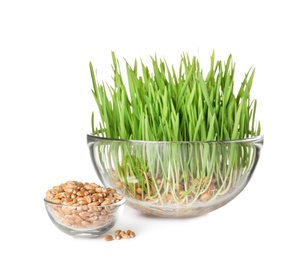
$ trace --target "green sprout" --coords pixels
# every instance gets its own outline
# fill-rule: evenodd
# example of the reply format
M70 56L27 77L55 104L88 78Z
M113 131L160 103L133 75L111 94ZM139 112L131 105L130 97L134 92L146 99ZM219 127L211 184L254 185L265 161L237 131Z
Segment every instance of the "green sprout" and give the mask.
M259 136L261 131L260 122L256 122L256 111L257 101L251 99L250 94L255 72L255 68L250 68L245 75L236 94L234 85L235 65L230 54L226 62L215 60L214 50L210 57L210 66L206 77L196 56L191 58L187 53L182 54L178 71L173 66L169 66L165 60L158 59L157 56L151 57L152 65L151 69L141 61L139 66L136 59L132 67L126 60L126 79L121 71L119 62L113 51L112 55L113 85L105 83L99 83L91 63L90 69L93 86L92 92L98 108L101 119L98 126L95 125L94 114L92 112L92 134L103 139L98 146L98 159L100 167L112 175L112 185L123 188L130 198L138 198L143 201L152 201L160 205L179 204L188 205L199 201L211 201L226 194L248 176L254 163L257 148L244 140Z
M142 75L138 75L138 64L136 59L132 68L126 60L127 86L120 69L119 62L112 51L113 86L104 83L100 84L96 79L92 64L90 62L90 68L93 85L92 92L99 110L101 122L97 128L94 121L94 112L92 116L92 134L109 138L118 138L126 140L178 141L201 141L228 140L241 139L260 135L260 124L255 121L257 101L249 98L255 71L252 67L245 75L237 94L234 94L234 83L235 65L230 54L225 64L221 61L215 61L215 54L213 50L210 60L210 70L205 78L198 60L194 56L191 60L188 54L182 54L178 73L173 66L169 67L166 61L160 60L156 57L151 57L152 63L152 71L141 62Z

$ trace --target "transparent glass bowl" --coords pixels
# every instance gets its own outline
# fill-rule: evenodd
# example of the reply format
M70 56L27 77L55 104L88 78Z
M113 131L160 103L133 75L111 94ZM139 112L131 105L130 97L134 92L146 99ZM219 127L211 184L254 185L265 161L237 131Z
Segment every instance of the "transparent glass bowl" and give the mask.
M100 206L90 206L86 205L72 206L64 205L51 202L44 198L45 207L48 214L51 220L56 227L60 230L68 235L75 237L79 237L90 238L97 237L102 235L111 229L116 223L122 214L124 207L125 202L125 198L116 203Z
M128 205L146 214L162 217L193 217L208 213L217 209L231 201L245 188L253 174L259 159L264 140L263 136L239 140L195 142L138 141L103 138L88 134L87 141L92 161L98 177L103 184L117 189L126 199Z

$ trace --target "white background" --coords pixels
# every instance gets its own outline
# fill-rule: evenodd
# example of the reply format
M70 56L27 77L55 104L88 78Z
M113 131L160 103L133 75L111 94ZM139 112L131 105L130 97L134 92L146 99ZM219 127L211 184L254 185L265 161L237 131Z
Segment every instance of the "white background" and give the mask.
M0 220L1 253L7 259L105 259L177 259L292 259L291 244L291 184L291 68L292 55L291 29L292 19L289 1L189 1L185 0L173 1L132 1L128 0L84 1L12 1L0 1L0 158L1 187ZM136 239L108 242L101 239L76 239L63 234L52 225L43 206L43 198L47 189L70 179L99 182L92 166L86 141L86 135L91 129L90 119L92 110L96 109L91 92L92 87L89 70L89 61L93 62L101 81L111 78L111 50L115 51L120 60L127 59L130 63L136 58L148 59L153 53L166 58L171 63L179 59L179 55L186 52L207 61L213 48L218 58L225 59L231 52L236 63L236 75L241 79L250 66L255 66L256 72L252 93L258 101L259 115L265 137L264 149L254 176L244 191L234 200L222 208L202 217L186 219L159 219L142 216L134 210L126 207L122 218L115 228L132 229L137 233Z

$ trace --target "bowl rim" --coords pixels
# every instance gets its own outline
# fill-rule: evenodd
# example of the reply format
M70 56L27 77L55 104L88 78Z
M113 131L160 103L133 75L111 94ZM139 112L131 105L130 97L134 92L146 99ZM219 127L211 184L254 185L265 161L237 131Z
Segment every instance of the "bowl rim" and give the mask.
M75 207L75 208L77 207L88 206L88 204L86 205L68 205L60 203L57 203L50 201L44 197L43 199L45 203L45 204L49 205L70 207ZM124 195L121 200L117 202L105 205L101 205L93 206L94 207L99 207L97 208L101 207L103 208L107 206L122 206L124 203L125 205L126 199Z
M87 133L87 141L88 143L98 141L112 141L123 142L138 143L145 144L149 143L150 144L154 144L158 143L161 144L172 144L170 143L177 144L201 144L206 143L204 144L221 143L252 143L263 142L264 138L264 134L252 137L240 139L233 139L215 140L195 141L161 141L145 140L141 140L129 139L131 140L115 138L101 137L93 134Z

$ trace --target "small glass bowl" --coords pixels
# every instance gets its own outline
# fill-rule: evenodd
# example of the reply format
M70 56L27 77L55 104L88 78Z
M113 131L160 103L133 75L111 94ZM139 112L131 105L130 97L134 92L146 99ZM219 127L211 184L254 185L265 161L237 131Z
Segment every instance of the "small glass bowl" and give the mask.
M86 205L72 206L61 204L51 202L44 198L45 207L48 214L51 220L56 227L60 230L68 235L75 237L91 238L98 237L102 235L111 229L116 223L122 214L124 208L125 202L125 198L116 203L110 204L109 205L91 206Z

